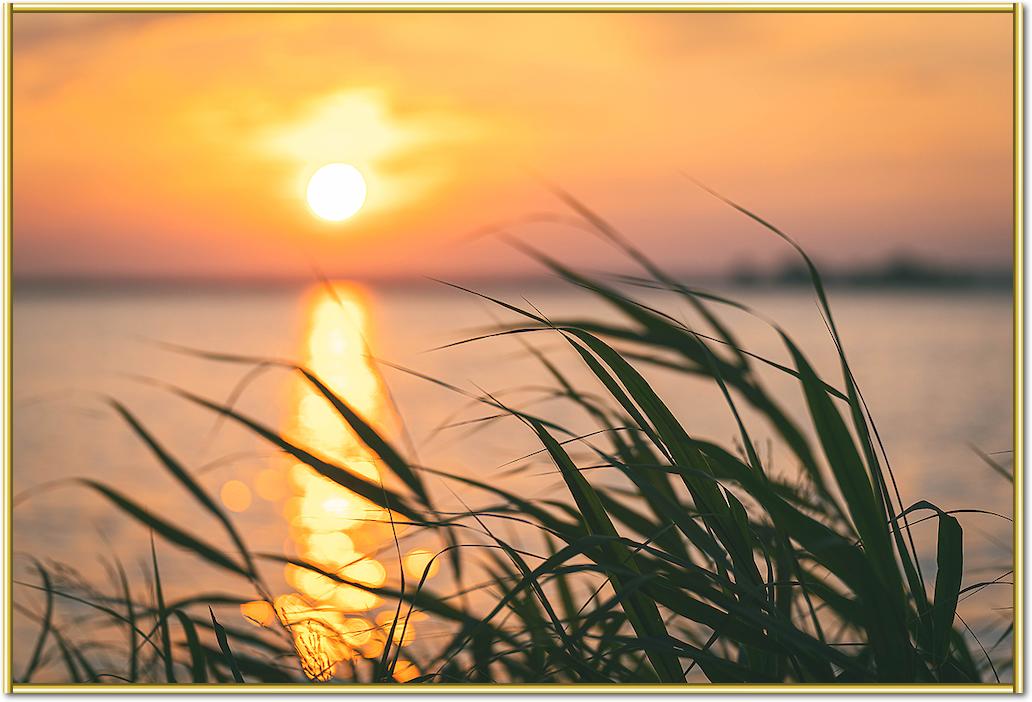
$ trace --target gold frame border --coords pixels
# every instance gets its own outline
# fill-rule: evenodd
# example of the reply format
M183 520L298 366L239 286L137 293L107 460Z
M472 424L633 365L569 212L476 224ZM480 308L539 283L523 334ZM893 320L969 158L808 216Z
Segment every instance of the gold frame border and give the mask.
M591 2L521 2L487 3L473 1L468 2L244 3L3 3L4 71L3 120L4 172L3 213L4 415L4 566L3 601L5 653L3 663L3 693L166 693L200 692L222 694L274 693L339 694L343 692L439 694L472 693L526 694L540 693L653 694L703 693L724 694L759 693L794 694L1005 693L1024 693L1024 516L1023 512L1024 482L1024 316L1023 207L1024 163L1023 8L1021 2L950 3L942 2L779 3ZM1013 311L1014 577L1013 684L921 684L732 684L712 683L604 685L552 684L438 684L407 688L389 684L114 684L88 683L73 685L13 683L13 620L12 615L13 515L11 504L13 485L13 355L12 350L13 316L12 242L13 238L13 14L64 12L101 13L139 12L156 13L314 13L367 12L390 13L430 12L805 13L1010 13L1013 17L1013 231L1014 242Z
M580 694L716 694L727 695L760 693L779 694L917 694L921 693L962 694L984 693L1011 694L1016 691L1008 684L967 684L955 685L871 683L863 684L729 684L725 683L585 684L455 684L443 683L406 687L396 684L348 683L302 683L284 684L193 683L175 684L119 684L85 683L70 685L28 684L20 683L13 686L14 693L79 693L96 694L117 693L151 693L180 694L185 692L243 694L257 693L266 694L340 694L350 692L357 694L461 694L466 693L531 694L569 693Z
M1013 469L1014 569L1014 631L1012 644L1014 693L1024 693L1024 530L1024 370L1024 202L1024 44L1023 7L1019 1L1014 4L1013 29L1013 180L1014 267L1013 271L1014 321L1013 335L1014 353L1013 381L1014 385L1013 412L1014 427L1013 431L1014 451Z
M3 360L4 423L3 430L4 452L3 510L4 514L4 559L3 608L4 626L3 687L5 694L11 691L14 673L12 648L13 638L13 509L11 504L13 493L13 388L13 293L11 252L13 245L13 24L12 7L5 3L3 14L3 36L7 46L3 54L4 69L3 120L4 187L3 192L3 273L4 277L3 298L4 329Z
M579 2L536 0L490 3L473 0L465 1L395 2L375 1L371 2L308 2L286 3L281 2L229 3L209 2L133 3L16 3L11 5L14 13L49 13L72 12L109 13L127 12L180 13L252 13L256 12L317 13L361 12L389 13L432 12L601 12L744 13L776 13L791 12L814 13L908 13L925 12L948 13L1015 13L1020 6L1020 2L851 2L831 3L809 2L782 3L746 2L681 2L677 0L632 2L622 1Z

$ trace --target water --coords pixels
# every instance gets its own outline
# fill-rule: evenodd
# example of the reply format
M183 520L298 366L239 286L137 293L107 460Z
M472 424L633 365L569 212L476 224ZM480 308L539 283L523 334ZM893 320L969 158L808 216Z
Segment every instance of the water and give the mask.
M69 564L91 581L105 583L104 559L117 554L137 579L147 568L148 534L94 493L65 479L85 477L104 482L231 554L232 546L217 524L164 470L105 401L116 397L229 508L252 550L299 555L374 586L397 576L398 566L389 527L368 523L377 510L316 478L246 431L169 392L158 380L236 407L249 416L372 479L378 468L312 388L290 371L218 363L173 351L154 342L297 361L311 368L378 428L402 443L402 425L416 444L419 462L502 485L527 498L561 496L566 490L543 462L513 476L507 463L538 450L534 437L515 421L464 423L492 412L442 387L388 368L385 387L363 350L367 342L377 356L476 393L485 390L579 431L595 428L572 408L541 396L548 378L512 336L434 351L430 350L516 317L458 291L420 286L368 289L340 284L335 301L324 289L235 292L19 293L14 306L14 466L16 575L29 579L28 554ZM906 503L926 498L944 509L980 508L1011 515L1012 487L979 460L969 446L975 445L1009 467L1012 442L1012 306L1002 293L832 292L832 304L851 361L891 457ZM809 293L752 291L734 293L784 326L828 380L838 381L836 355ZM646 374L695 436L731 445L737 435L719 391L703 383L649 368ZM1010 523L986 515L962 515L969 549L965 584L998 576L1011 566ZM204 591L251 596L248 584L159 542L167 599ZM613 318L613 313L579 292L539 285L527 297L550 318ZM787 354L769 328L739 312L727 316L748 349L787 364ZM998 586L961 603L985 631L999 630L1009 611L985 612L1009 606L1010 588ZM263 566L277 597L316 596L325 585L271 562ZM459 510L497 502L472 488L428 480L441 510ZM383 623L380 602L359 590L336 593L332 606L353 613L352 622ZM595 384L559 338L540 335L531 339L585 388ZM401 534L407 569L418 573L435 541L413 529ZM764 441L771 433L746 412L752 435L779 474L792 474L793 466ZM791 379L771 371L767 388L797 414L804 406ZM645 299L676 315L690 316L681 302L650 293ZM433 639L435 623L413 624L423 640ZM448 590L443 572L430 580L435 588ZM497 291L517 303L523 290ZM15 590L19 601L33 602L31 592ZM934 522L926 523L923 538L934 536ZM614 480L596 471L592 480Z

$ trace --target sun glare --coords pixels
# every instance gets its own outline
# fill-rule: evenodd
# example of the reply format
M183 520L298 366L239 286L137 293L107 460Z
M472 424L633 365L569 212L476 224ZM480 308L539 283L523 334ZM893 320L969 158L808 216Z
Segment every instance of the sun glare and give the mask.
M366 183L361 173L352 165L341 163L332 163L319 168L309 181L306 194L308 204L312 211L322 219L336 222L346 220L358 212L364 204L366 196Z

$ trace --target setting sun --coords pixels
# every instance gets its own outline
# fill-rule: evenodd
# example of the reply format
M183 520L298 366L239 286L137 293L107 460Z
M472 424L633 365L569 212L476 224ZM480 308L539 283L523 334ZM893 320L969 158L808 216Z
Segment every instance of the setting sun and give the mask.
M308 205L317 216L330 221L342 221L351 217L360 210L366 198L366 183L361 173L352 164L334 163L320 167L309 181L306 194Z

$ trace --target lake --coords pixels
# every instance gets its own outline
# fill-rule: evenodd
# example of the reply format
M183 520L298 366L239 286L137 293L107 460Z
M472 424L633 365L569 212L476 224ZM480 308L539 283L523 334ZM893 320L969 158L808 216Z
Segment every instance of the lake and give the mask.
M104 561L116 554L139 583L149 568L149 534L92 491L67 479L85 477L107 484L230 553L234 551L219 526L163 468L107 402L115 397L230 510L253 551L300 555L374 585L394 577L399 569L389 525L370 523L368 504L304 470L254 434L173 393L165 383L233 407L302 444L375 480L379 468L321 397L294 372L207 360L162 344L293 361L311 369L374 425L406 448L408 435L419 463L503 486L528 499L563 498L565 486L540 458L534 435L515 420L479 421L494 412L451 390L371 360L366 353L448 383L474 395L486 392L585 434L595 428L576 409L547 395L548 375L513 335L433 350L518 318L482 300L451 288L429 284L363 287L339 282L333 295L323 286L258 290L18 291L14 303L13 450L15 576L33 581L28 555L66 563L86 579L110 588ZM1012 515L1012 486L975 455L973 445L1010 469L1013 440L1013 342L1011 297L1001 291L831 291L831 301L854 371L877 424L907 505L924 498L946 509L982 509ZM803 290L727 290L786 328L828 382L841 386L835 351L811 295ZM645 374L694 436L733 446L738 434L718 388L668 372L644 367ZM995 578L1011 569L1011 523L993 515L961 514L968 549L964 584ZM231 578L161 541L157 542L167 599L214 591L253 597L245 580ZM544 283L521 289L501 287L490 292L523 306L522 294L549 318L615 319L615 313L582 293ZM734 310L724 316L748 350L787 364L788 352L765 323ZM1000 632L1009 617L1010 587L995 587L961 603L980 632ZM498 499L463 484L427 478L441 511L496 505ZM522 337L547 353L580 387L599 387L560 338L543 333ZM401 532L402 568L418 576L437 542L413 528ZM267 563L275 595L314 594L323 585L290 568ZM767 440L771 432L745 410L749 430L772 473L791 476L795 468ZM798 416L805 405L793 380L771 369L763 373L769 391ZM335 593L334 606L372 618L381 604L362 590ZM693 319L684 302L647 291L640 298L678 317ZM434 623L416 623L420 638L433 639ZM442 592L450 587L444 568L431 581ZM17 630L31 637L36 625L20 619ZM915 529L933 539L934 521ZM529 538L505 524L498 533ZM15 649L16 670L29 646ZM241 623L241 614L228 609L222 616ZM34 596L16 588L15 596L34 603ZM617 479L595 470L591 480Z

